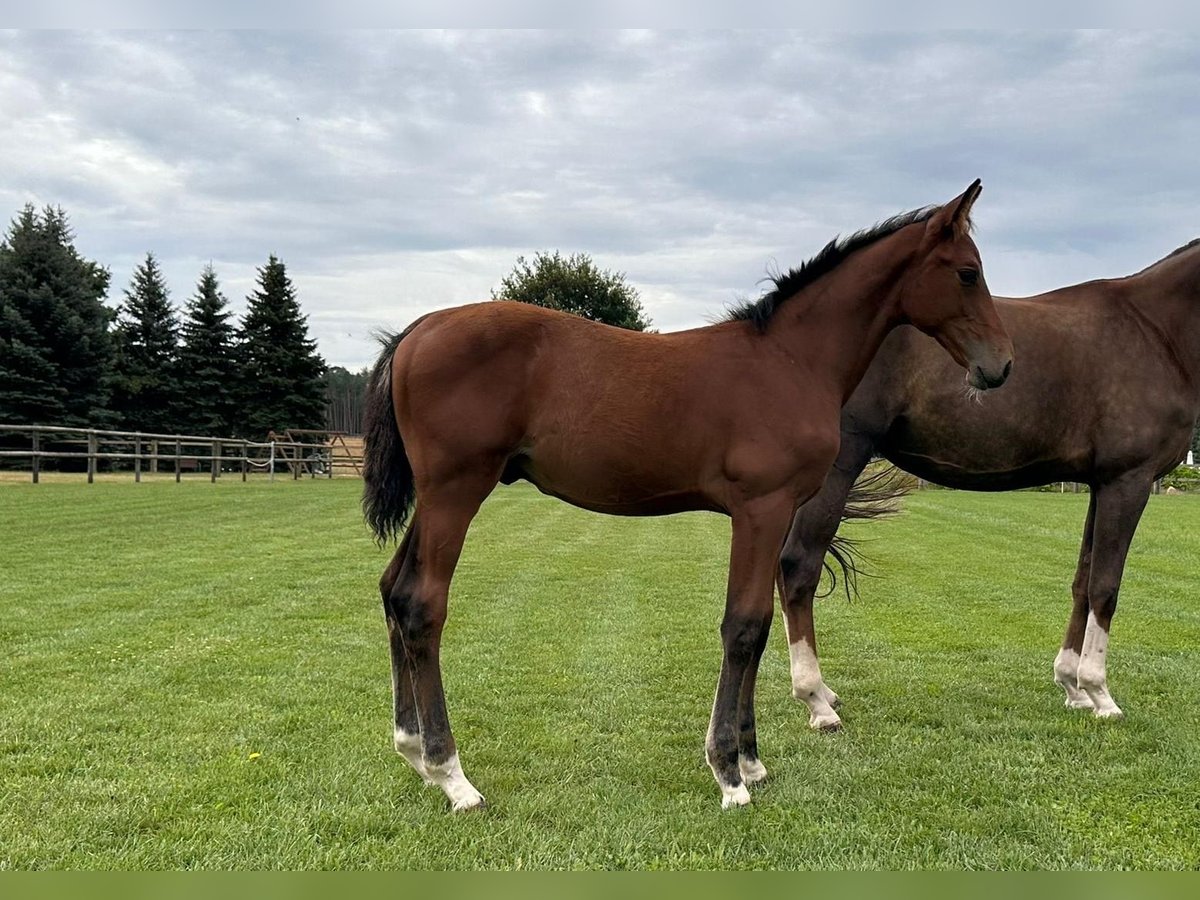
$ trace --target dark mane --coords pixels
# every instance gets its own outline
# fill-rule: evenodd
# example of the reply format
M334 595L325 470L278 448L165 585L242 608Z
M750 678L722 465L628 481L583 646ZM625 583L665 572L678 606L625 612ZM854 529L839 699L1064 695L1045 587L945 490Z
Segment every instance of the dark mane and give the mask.
M926 221L940 210L941 206L927 206L894 216L869 228L854 233L846 237L835 237L816 255L798 267L784 273L769 275L775 287L756 300L743 300L734 305L722 321L749 320L757 330L763 331L779 306L798 292L835 268L852 253L894 233L911 224Z
M1177 248L1162 258L1134 274L1140 275L1153 269L1169 260L1186 252L1200 245L1200 238L1196 238Z

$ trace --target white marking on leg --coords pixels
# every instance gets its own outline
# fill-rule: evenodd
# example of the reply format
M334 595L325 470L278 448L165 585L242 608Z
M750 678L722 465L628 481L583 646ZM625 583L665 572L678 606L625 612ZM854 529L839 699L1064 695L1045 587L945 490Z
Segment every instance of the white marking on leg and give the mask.
M739 807L748 805L751 801L751 796L745 784L740 783L735 787L730 787L720 783L722 794L722 809L728 809L732 807Z
M834 709L839 705L840 699L837 694L833 691L822 681L819 692L827 704Z
M806 703L810 712L810 728L822 730L835 730L841 727L841 720L826 697L827 690L821 676L818 659L806 640L802 639L789 644L789 649L793 697Z
M767 776L767 770L764 764L758 759L751 759L743 755L739 754L739 770L744 784L749 785L758 783L764 780Z
M714 696L713 708L705 741L705 760L711 771L722 793L722 809L727 809L733 806L744 806L751 802L750 794L742 778L740 769L741 759L739 754L739 780L737 784L731 785L725 783L712 760L712 750L715 746L714 735L716 723L716 696Z
M1077 681L1080 657L1073 648L1061 647L1054 661L1054 680L1066 693L1065 707L1072 709L1095 709L1092 701L1086 692L1079 689Z
M407 732L397 725L394 732L394 744L396 752L403 756L422 778L427 785L434 783L425 768L422 756L422 747L420 734Z
M472 785L463 772L458 754L454 753L445 763L437 765L425 760L424 766L432 783L437 784L445 793L455 811L479 808L486 805L483 795Z
M1077 683L1079 688L1086 692L1094 707L1094 715L1103 718L1119 718L1124 714L1111 697L1107 688L1106 665L1108 641L1109 635L1097 622L1093 613L1089 613L1077 675Z

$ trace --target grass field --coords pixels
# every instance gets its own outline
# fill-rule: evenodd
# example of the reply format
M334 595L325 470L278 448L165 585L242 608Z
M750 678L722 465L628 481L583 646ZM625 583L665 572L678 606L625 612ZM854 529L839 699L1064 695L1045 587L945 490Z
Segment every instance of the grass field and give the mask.
M843 733L811 734L805 708L790 698L785 643L778 616L759 678L759 744L771 775L747 809L724 812L701 751L718 666L728 521L703 514L625 521L580 512L522 486L497 490L473 527L452 596L443 657L450 711L468 774L492 803L486 813L453 816L392 751L386 638L375 586L387 556L372 545L359 518L357 481L282 482L0 485L0 868L813 868L1195 868L1200 865L1200 604L1200 498L1152 497L1131 556L1111 648L1110 685L1128 717L1114 724L1065 710L1051 677L1086 500L1084 495L924 492L910 497L900 518L858 527L881 578L865 580L860 600L824 599L817 608L826 679L843 696Z

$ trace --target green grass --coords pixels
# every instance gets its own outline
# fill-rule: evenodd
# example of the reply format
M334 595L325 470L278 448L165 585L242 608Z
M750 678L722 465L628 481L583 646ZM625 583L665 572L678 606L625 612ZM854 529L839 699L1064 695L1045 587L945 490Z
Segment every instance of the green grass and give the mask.
M375 585L387 556L372 545L359 518L357 481L0 485L0 868L764 868L852 867L1193 868L1200 866L1200 676L1199 499L1153 497L1132 552L1111 648L1110 683L1128 718L1114 724L1064 710L1050 668L1063 628L1086 495L925 493L911 496L901 518L857 527L882 578L864 580L861 600L824 599L817 611L826 679L845 701L841 734L811 734L805 709L790 698L785 642L778 617L759 677L759 742L771 775L747 809L724 812L701 752L718 661L729 523L706 514L629 521L584 513L520 487L497 490L472 528L453 592L443 658L449 705L467 772L492 803L485 813L453 816L392 751L386 638Z

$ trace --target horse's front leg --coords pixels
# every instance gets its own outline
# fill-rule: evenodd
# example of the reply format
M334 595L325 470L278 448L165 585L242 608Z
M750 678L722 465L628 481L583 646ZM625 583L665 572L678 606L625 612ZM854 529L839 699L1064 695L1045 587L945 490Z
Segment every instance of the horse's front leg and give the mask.
M767 639L773 610L774 575L778 556L794 509L792 497L775 495L754 501L733 512L732 543L726 608L721 630L724 653L706 743L706 759L722 792L722 808L750 803L746 780L756 780L766 774L758 758L753 709L754 676Z
M780 593L788 639L793 698L805 703L809 710L811 728L823 731L838 731L842 723L835 709L839 697L824 683L818 659L813 610L813 603L823 569L823 561L836 535L852 486L871 456L873 444L864 437L844 434L839 454L820 491L801 506L796 514L779 560Z

